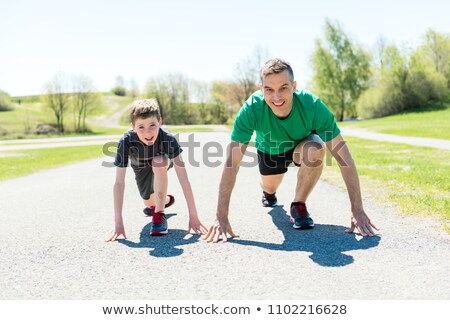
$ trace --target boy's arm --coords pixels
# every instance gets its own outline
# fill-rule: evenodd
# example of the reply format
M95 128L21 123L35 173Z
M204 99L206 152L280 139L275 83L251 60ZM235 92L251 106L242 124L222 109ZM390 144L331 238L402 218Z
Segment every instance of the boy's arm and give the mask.
M357 172L356 167L347 145L340 134L326 143L327 147L333 156L337 161L341 171L341 174L346 185L348 193L350 199L352 215L351 220L351 227L346 232L353 232L356 227L363 236L372 236L376 233L371 229L379 230L371 221L365 212L363 206L361 194L359 178Z
M122 213L124 195L125 183L126 167L116 167L116 177L113 189L114 204L115 222L115 228L105 240L105 241L109 242L110 241L115 241L122 234L126 240L126 235L123 222Z
M192 189L187 173L183 159L182 161L181 153L173 159L174 167L176 173L184 194L188 208L189 214L189 219L188 234L192 230L198 234L205 234L207 231L206 227L201 223L199 219Z

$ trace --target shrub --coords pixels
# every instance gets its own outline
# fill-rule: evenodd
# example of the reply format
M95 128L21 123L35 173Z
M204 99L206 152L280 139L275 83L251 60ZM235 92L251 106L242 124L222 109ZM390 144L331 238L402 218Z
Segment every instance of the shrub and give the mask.
M4 91L0 90L0 111L8 111L13 109L13 104L11 103L11 99L9 95L9 94Z

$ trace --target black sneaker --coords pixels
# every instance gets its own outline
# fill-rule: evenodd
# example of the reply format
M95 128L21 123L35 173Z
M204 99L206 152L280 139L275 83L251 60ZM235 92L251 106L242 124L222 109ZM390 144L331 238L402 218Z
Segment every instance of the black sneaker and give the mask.
M276 193L270 194L263 191L262 200L262 205L265 207L272 207L276 205L277 204L277 200Z
M153 214L155 210L155 206L153 205L149 207L145 207L143 210L143 213L147 216L151 217ZM165 204L165 208L167 208L174 204L175 200L174 196L169 194L166 196L169 197L169 202Z
M293 227L297 229L310 229L314 227L314 223L313 220L308 212L305 204L300 202L294 202L292 203L291 204L290 212L291 218L291 223L293 223Z
M164 213L165 212L154 212L152 216L152 223L150 233L152 236L159 235L167 234L168 232L168 228L167 219Z

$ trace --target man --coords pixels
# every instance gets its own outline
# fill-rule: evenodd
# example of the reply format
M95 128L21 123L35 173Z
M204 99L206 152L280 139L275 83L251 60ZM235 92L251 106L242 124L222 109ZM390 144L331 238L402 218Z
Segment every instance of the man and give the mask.
M305 90L296 90L297 85L290 64L280 59L270 59L261 69L261 83L260 90L252 95L244 104L236 118L220 183L216 219L204 238L209 242L227 241L227 234L233 237L239 237L232 230L228 217L230 198L243 155L254 131L256 131L256 148L258 152L259 168L261 176L261 186L263 190L262 201L263 206L271 207L277 203L276 192L291 161L299 167L294 199L290 207L291 221L296 229L309 229L315 226L306 206L306 201L321 175L326 146L337 161L347 188L351 204L351 226L346 232L352 232L356 229L364 236L373 236L378 229L370 220L363 208L359 180L354 162L348 148L345 144L332 114L321 100Z

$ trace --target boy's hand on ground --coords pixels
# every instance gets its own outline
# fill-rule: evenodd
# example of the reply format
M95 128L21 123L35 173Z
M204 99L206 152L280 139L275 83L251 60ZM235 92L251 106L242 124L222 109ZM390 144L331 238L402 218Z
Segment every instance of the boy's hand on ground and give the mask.
M371 221L367 215L364 211L361 211L357 213L352 215L351 220L351 227L345 231L348 233L353 233L356 228L359 231L362 236L374 236L377 234L372 230L374 229L378 231L380 230L371 222Z
M116 226L115 230L111 231L111 232L107 237L105 240L105 242L111 242L115 241L121 234L126 240L127 238L123 224L122 226Z
M209 231L208 230L198 219L190 219L187 232L188 234L192 231L191 230L197 234L205 234Z
M228 241L227 236L228 233L232 238L239 237L239 235L234 233L229 222L228 218L216 218L216 219L212 226L210 227L208 232L202 239L207 241L208 242L212 242L217 243L221 237L223 242L227 242Z

